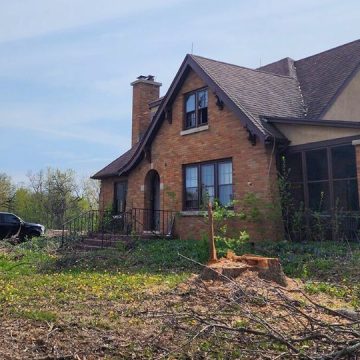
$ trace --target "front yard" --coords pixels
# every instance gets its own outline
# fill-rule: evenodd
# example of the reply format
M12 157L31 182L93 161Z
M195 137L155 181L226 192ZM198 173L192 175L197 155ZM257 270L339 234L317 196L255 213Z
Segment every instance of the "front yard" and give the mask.
M63 253L58 251L53 241L34 240L30 243L15 247L0 243L0 359L104 359L141 358L256 358L261 351L263 358L285 358L291 354L300 358L311 353L330 354L360 342L360 334L348 338L342 333L331 332L336 343L315 346L312 339L303 339L291 350L282 339L271 339L262 333L269 324L254 323L252 317L260 315L285 327L291 322L283 316L283 308L277 311L273 305L275 292L282 291L269 284L258 283L258 279L243 280L235 290L250 294L247 299L234 301L234 284L214 284L196 280L195 275L201 270L200 266L181 257L178 252L203 264L207 258L207 247L205 242L161 240L135 243L133 247L112 251L106 250L89 253L74 251ZM286 275L299 279L296 283L312 301L331 310L349 311L352 316L357 316L360 305L360 274L358 267L360 256L360 245L326 243L294 244L283 242L258 244L253 249L247 244L234 244L238 254L252 252L267 256L280 256ZM301 312L318 316L319 322L344 323L344 319L330 318L335 315L315 307L299 295L291 295L294 302L298 302ZM354 334L359 334L359 324L354 320L349 323ZM259 339L249 329L261 332ZM248 314L241 313L246 306Z

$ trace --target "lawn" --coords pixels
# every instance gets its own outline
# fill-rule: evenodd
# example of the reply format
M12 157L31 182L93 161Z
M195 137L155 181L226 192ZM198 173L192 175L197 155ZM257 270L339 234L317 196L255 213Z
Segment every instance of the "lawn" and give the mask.
M201 241L158 240L134 243L130 248L120 247L116 250L105 250L88 253L77 251L59 252L53 240L36 239L31 242L15 247L1 243L0 248L0 359L110 359L133 358L189 358L193 357L228 358L240 357L251 358L245 351L241 357L234 345L226 339L214 338L194 332L199 320L180 315L190 311L200 311L203 315L217 309L216 297L203 290L196 292L190 282L202 268L178 255L180 253L201 263L207 261L207 244ZM360 275L358 269L360 257L360 245L325 243L292 244L287 242L256 244L252 246L246 243L231 242L226 244L239 254L252 252L260 255L280 257L287 276L302 280L304 292L334 309L338 307L356 310L360 305ZM265 346L274 355L283 350L281 346L272 343ZM219 252L224 253L225 245L219 243Z

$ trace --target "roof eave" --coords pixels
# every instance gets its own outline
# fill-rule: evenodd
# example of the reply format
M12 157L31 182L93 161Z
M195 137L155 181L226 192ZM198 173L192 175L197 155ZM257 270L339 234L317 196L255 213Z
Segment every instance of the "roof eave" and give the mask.
M271 124L282 124L297 125L320 126L328 127L347 128L360 128L360 122L355 121L339 120L323 120L315 119L293 118L267 117L263 117L263 122Z

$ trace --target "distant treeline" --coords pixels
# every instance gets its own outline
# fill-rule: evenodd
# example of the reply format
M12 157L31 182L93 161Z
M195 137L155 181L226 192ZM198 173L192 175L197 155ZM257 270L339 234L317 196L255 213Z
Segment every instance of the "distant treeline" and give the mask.
M26 221L40 223L44 225L48 228L59 229L66 220L73 218L85 211L98 208L99 190L99 185L97 181L89 179L79 181L74 170L62 170L50 168L34 173L29 173L27 176L28 180L26 184L15 185L11 177L4 173L0 173L0 211L5 211L14 213Z

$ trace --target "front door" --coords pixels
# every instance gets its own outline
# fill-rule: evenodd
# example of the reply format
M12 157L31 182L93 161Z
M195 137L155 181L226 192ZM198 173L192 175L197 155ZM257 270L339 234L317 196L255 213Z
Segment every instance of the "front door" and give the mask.
M156 231L160 230L160 179L158 173L156 172L153 177L152 179L151 190L151 230Z
M145 178L145 184L144 213L144 230L149 231L158 231L160 228L160 176L156 170L150 170L147 174Z

